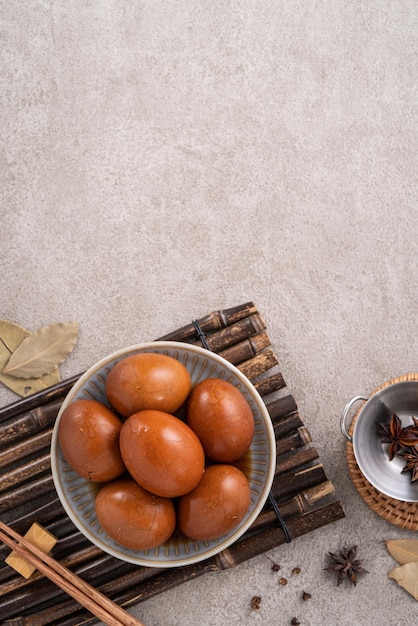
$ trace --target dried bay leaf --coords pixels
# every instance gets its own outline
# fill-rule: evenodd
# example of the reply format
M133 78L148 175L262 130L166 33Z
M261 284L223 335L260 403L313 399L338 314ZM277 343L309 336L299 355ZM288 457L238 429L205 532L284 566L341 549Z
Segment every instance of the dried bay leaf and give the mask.
M27 330L21 326L15 323L5 320L0 320L0 338L10 353L14 352L21 343L26 337L30 336L31 332Z
M40 377L35 379L20 379L3 373L2 370L9 360L12 353L7 347L3 341L0 341L0 382L6 386L16 394L22 397L27 397L36 392L41 391L61 381L61 377L58 368L54 370L49 374Z
M388 577L394 580L417 600L418 600L418 561L413 561L395 568L388 573Z
M389 552L396 561L401 565L411 562L418 561L418 539L398 539L394 540L386 541L386 546Z
M38 330L26 337L11 355L5 367L3 368L2 373L11 376L24 379L37 378L50 373L62 363L73 349L77 341L78 329L78 322L65 322L63 323L57 323L46 326Z

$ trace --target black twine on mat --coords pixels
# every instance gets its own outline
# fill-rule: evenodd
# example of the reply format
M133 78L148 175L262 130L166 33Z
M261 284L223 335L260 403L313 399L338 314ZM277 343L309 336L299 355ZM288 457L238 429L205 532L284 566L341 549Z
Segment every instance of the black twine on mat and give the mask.
M206 341L206 336L202 329L197 320L193 320L192 322L194 327L195 327L197 334L199 338L202 343L202 346L206 349L210 351L210 349Z
M288 528L285 520L282 515L278 506L270 490L269 496L269 500L275 513L281 527L284 533L286 542L289 543L291 542L291 535ZM204 348L211 351L206 341L206 336L199 324L197 320L193 320L192 322L198 336Z
M271 491L270 490L269 496L269 500L271 504L281 526L285 536L286 543L290 543L292 540L290 532L287 526L286 522L281 513L276 501L275 500Z

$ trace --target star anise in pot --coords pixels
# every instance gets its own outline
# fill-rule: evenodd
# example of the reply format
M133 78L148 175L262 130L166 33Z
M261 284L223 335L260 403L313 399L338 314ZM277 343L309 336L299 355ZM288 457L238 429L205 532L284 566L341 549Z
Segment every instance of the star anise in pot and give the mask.
M328 571L333 571L337 573L337 587L341 584L343 580L347 578L356 587L358 580L358 575L368 573L368 571L362 567L363 560L356 559L357 551L357 546L354 546L349 549L344 547L342 551L338 553L329 552L329 554L333 560L332 564L324 569Z
M402 474L403 473L410 471L412 472L411 479L412 482L418 480L418 447L417 445L411 446L406 449L400 454L406 459L406 464L402 470Z
M380 423L379 426L378 433L381 437L381 443L389 443L389 458L391 462L396 454L405 447L412 446L418 444L418 420L414 417L414 426L409 426L403 427L401 420L397 414L393 411L389 424Z

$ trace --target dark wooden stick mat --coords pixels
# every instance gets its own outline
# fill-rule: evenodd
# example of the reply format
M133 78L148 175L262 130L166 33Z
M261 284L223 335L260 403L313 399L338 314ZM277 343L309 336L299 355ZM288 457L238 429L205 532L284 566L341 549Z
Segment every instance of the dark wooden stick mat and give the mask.
M265 322L254 304L250 302L233 308L214 312L158 339L186 342L204 346L232 362L254 384L266 404L274 426L277 445L277 460L275 476L269 500L255 522L240 540L216 556L196 564L177 568L162 568L140 567L120 561L92 545L72 524L56 496L50 468L50 442L55 419L65 396L79 377L79 375L0 409L0 514L2 519L23 535L35 520L52 532L59 540L52 552L54 557L122 606L129 607L207 572L231 568L288 541L287 530L292 540L344 517L344 510L322 465L308 429L304 425L294 398L288 391L268 335ZM37 571L26 581L3 561L10 551L2 544L0 553L0 623L11 626L79 625L96 623L97 619L56 587Z

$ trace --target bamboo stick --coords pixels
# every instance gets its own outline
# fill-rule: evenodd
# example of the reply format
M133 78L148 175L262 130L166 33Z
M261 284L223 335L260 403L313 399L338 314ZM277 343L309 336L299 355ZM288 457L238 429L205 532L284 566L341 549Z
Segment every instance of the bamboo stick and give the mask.
M33 408L28 413L19 414L18 418L9 423L5 423L1 431L0 446L3 448L35 433L53 424L63 401L58 398L45 406Z
M241 343L248 338L265 330L266 327L263 318L257 313L241 319L237 322L213 333L209 334L205 337L206 344L210 350L216 353L233 345ZM202 346L202 342L198 339L192 343Z
M256 389L262 397L266 396L287 386L281 373L276 373L257 381L252 381Z
M292 488L288 488L287 492L299 489L292 501L285 501L285 507L300 507L297 509L285 509L282 512L282 504L280 504L280 509L285 517L289 514L295 514L298 510L302 513L301 502L305 501L311 507L315 500L308 501L307 494L316 492L318 482L322 481L324 483L326 479L322 466L306 469L289 477L294 480ZM273 495L277 498L286 494L286 490L284 486L288 483L288 477L287 479L275 481L272 490ZM101 552L100 551L97 559L98 563L92 562L92 569L103 569L106 559L100 559ZM263 520L264 511L257 519L252 528L251 532L258 528L260 523L259 520ZM50 527L51 532L56 532L56 528ZM81 540L85 542L84 536L80 535ZM276 481L278 484L278 488L274 489ZM112 557L107 557L107 560L111 561ZM71 561L68 563L74 563L77 561Z
M312 441L311 436L308 430L304 427L301 427L282 438L276 440L276 454L281 455L288 452L302 447L306 445Z
M11 516L12 518L9 523L12 523L14 528L19 532L24 532L25 529L32 525L33 522L37 521L35 515L40 515L43 525L64 515L64 510L60 501L56 495L46 503L35 508L35 510L29 510L22 513L17 512L15 516ZM67 518L70 524L71 524L69 518ZM53 534L56 534L52 531Z
M272 421L274 429L276 440L278 440L294 430L303 427L303 423L298 413L297 412L289 415L290 416L278 417L272 418Z
M50 453L49 451L41 457L30 461L23 465L15 469L4 474L0 483L0 493L45 471L50 469Z
M22 441L0 452L0 468L5 467L10 464L14 464L18 461L32 454L50 446L52 436L53 428L48 428L47 430L43 430L28 439Z
M312 461L316 460L319 456L315 447L311 447L309 448L304 448L297 450L292 454L281 455L277 458L275 474L283 474L298 467L300 467Z
M263 352L248 360L238 365L238 369L250 380L254 379L278 364L277 358L272 349L268 349Z
M280 511L285 520L296 515L301 515L308 512L311 508L321 500L334 493L335 491L334 487L330 481L328 479L319 485L316 485L300 492L291 498L285 501L280 504ZM255 524L254 528L258 529L266 525L273 525L276 519L276 515L274 511L270 510L266 510L260 515Z
M269 403L268 408L272 420L278 421L280 418L295 412L297 411L297 406L294 397L289 394L288 395L272 401Z
M212 312L206 316L196 321L204 333L218 330L258 312L253 302L249 302L229 309ZM190 323L177 330L160 337L159 340L188 341L196 337L196 328L194 324Z
M224 350L218 352L219 356L225 359L231 363L237 365L252 358L262 351L270 345L270 340L266 332L262 332L252 337L249 338Z
M77 374L45 390L37 392L26 398L17 401L4 407L0 408L0 424L8 420L38 407L52 402L57 399L63 398L69 391L78 379L80 378L81 374Z
M55 490L53 479L51 473L36 479L28 484L19 485L17 488L10 492L6 492L2 498L0 498L0 515L23 504L28 504L32 500L39 501L40 496L46 495L50 492Z

